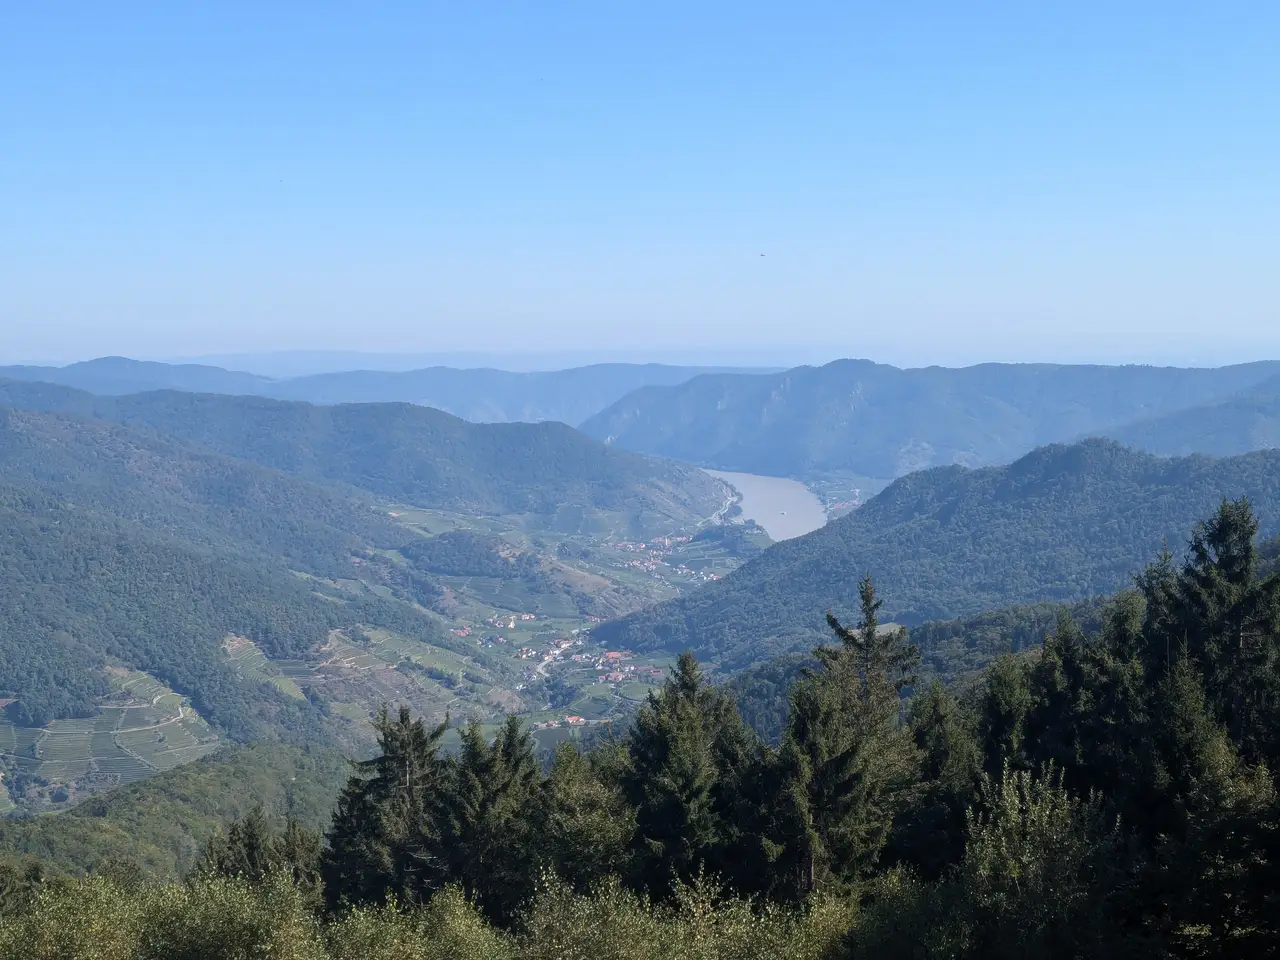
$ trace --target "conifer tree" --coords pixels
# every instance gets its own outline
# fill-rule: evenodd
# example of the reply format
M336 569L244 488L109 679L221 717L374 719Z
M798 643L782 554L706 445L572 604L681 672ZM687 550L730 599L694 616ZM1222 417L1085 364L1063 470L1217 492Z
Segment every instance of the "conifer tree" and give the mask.
M421 899L430 886L433 865L418 854L439 836L440 805L447 767L439 752L440 742L448 726L447 719L435 728L428 728L421 718L414 721L408 708L402 706L393 720L384 707L373 723L381 753L373 759L355 764L356 770L341 794L327 838L328 846L321 866L327 900L331 903L379 903L390 893L403 900Z
M733 814L739 779L750 762L752 739L729 696L708 686L694 657L689 652L680 656L675 672L658 695L652 694L638 713L627 743L627 762L620 779L625 798L637 813L632 845L632 883L660 899L670 894L676 881L690 882L705 869L719 873L734 831Z
M319 891L322 839L319 834L304 827L291 817L287 819L283 832L278 834L272 828L261 806L256 806L244 817L233 822L225 835L219 834L206 843L197 873L237 878L256 885L272 877L284 876L306 892Z
M965 816L981 783L981 755L974 731L974 719L939 682L935 681L916 695L910 704L910 732L920 756L920 783L895 826L886 849L886 860L908 864L924 877L935 880L958 860L964 849Z
M438 833L425 837L417 856L431 867L426 886L433 892L449 884L457 884L496 922L506 924L531 893L537 880L534 834L543 819L536 805L542 789L531 737L518 718L511 715L492 743L485 742L479 724L471 723L463 734L460 754L450 759L442 787Z
M902 718L900 692L913 682L918 653L908 642L904 628L881 630L877 619L881 602L869 577L860 584L861 620L855 629L846 628L830 613L827 618L841 645L818 647L814 652L822 669L803 678L793 687L791 715L779 756L787 778L778 785L781 797L789 802L789 810L777 818L788 832L780 839L792 852L785 862L790 866L797 891L804 894L827 882L850 880L865 874L877 861L892 824L917 778L918 753Z
M540 863L550 867L559 879L581 894L592 890L611 874L624 872L627 847L635 826L634 812L627 806L615 779L594 768L591 759L567 742L558 748L548 776L543 785L540 806L544 818L535 838ZM597 747L603 756L608 747Z

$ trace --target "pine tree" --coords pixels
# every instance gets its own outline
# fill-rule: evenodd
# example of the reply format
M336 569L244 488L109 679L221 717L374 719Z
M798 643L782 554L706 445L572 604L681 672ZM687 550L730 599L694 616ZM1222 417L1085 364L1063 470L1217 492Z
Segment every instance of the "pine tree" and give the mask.
M326 838L329 843L321 866L327 900L331 903L380 903L389 893L404 901L419 900L433 888L434 865L419 854L439 836L440 805L447 765L439 752L440 742L448 726L447 720L430 730L421 719L413 720L408 708L403 706L393 720L385 707L373 721L381 753L376 758L355 764L356 771L340 795L336 812Z
M993 779L1000 777L1006 766L1025 770L1029 764L1026 755L1026 718L1033 706L1027 665L1024 659L1015 655L1007 654L998 657L989 665L978 695L977 711L978 737L982 750L984 772Z
M537 807L542 788L531 736L517 717L510 717L491 744L485 741L478 724L472 723L463 734L459 756L451 759L442 792L439 833L426 841L417 855L437 868L428 886L434 891L450 883L460 886L495 922L506 924L533 891L537 879L535 832L543 820Z
M975 721L938 681L913 697L910 707L910 732L921 759L921 782L909 806L899 817L886 848L885 856L889 862L908 864L923 877L936 881L963 853L966 814L981 784L981 756L974 731Z
M291 817L287 819L283 832L278 835L272 828L261 806L256 806L244 817L233 822L225 835L216 835L205 844L201 860L196 869L199 874L238 878L254 885L260 884L272 877L285 876L303 890L313 893L319 890L320 882L319 870L322 851L322 839L319 834L304 827Z
M625 798L635 811L636 823L632 844L632 884L658 898L669 896L676 882L690 882L705 869L718 873L727 862L727 852L734 844L734 810L740 777L750 764L753 739L738 715L731 698L707 685L692 653L680 656L674 676L639 710L627 742L627 763L619 777Z
M906 802L908 791L917 779L918 754L902 718L901 691L913 682L918 653L902 628L879 629L879 601L869 576L860 585L862 618L857 628L847 629L830 613L827 619L841 646L820 646L814 652L822 668L799 681L792 690L790 719L778 758L786 777L778 784L785 811L774 817L785 829L780 841L792 851L785 859L801 896L825 883L851 880L866 874L877 862L893 821Z
M1177 610L1189 654L1202 666L1209 703L1248 758L1280 760L1280 740L1271 713L1280 700L1280 577L1258 578L1258 553L1254 545L1259 526L1246 499L1223 502L1215 516L1195 529L1186 562L1178 578Z

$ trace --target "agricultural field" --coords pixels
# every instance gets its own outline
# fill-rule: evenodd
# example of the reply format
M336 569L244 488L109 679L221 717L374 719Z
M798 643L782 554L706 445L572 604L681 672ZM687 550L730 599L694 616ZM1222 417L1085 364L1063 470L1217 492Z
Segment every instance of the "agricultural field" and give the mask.
M58 809L115 786L136 781L207 755L219 746L218 736L181 696L145 673L118 669L110 671L116 694L94 717L56 720L41 728L19 727L0 719L0 767L4 772L6 811L14 806L31 811Z

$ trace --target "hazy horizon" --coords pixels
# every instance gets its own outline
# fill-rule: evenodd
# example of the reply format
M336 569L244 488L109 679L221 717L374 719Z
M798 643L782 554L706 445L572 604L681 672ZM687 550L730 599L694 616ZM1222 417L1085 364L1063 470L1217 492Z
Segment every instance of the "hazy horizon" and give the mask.
M403 372L439 366L460 369L492 369L516 372L546 372L608 363L651 364L733 370L748 372L824 365L841 359L868 360L908 369L932 366L964 367L987 363L1092 364L1110 366L1215 367L1279 359L1274 355L1252 355L1222 359L1056 359L982 359L951 363L894 363L881 357L865 356L856 353L804 348L776 351L717 351L715 347L696 350L635 352L554 351L517 353L505 352L383 353L335 350L331 351L288 350L253 353L188 356L131 356L114 353L65 359L45 358L7 359L0 353L0 366L17 365L58 367L112 357L175 364L198 364L281 379L347 371Z

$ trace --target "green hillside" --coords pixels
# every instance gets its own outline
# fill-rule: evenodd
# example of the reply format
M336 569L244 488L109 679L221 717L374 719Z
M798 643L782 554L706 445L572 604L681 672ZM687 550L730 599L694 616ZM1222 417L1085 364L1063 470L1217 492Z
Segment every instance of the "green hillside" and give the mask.
M1097 435L1124 424L1223 399L1280 373L1277 363L1258 363L1214 369L1013 364L985 364L971 367L903 369L862 360L840 360L821 367L800 367L780 373L706 375L672 387L647 387L630 394L581 425L584 432L623 448L729 470L780 476L807 476L838 471L887 480L926 467L953 464L977 466L1007 462L1040 445Z
M59 815L19 819L0 819L0 847L12 854L37 856L48 868L73 873L97 869L116 861L134 863L152 877L180 876L192 866L206 840L258 805L276 822L290 815L312 829L321 829L328 824L337 795L350 773L350 765L338 751L321 748L260 744L227 749L194 763L118 789Z
M390 548L413 538L369 497L354 490L324 486L245 461L187 447L154 434L87 417L0 408L0 484L51 495L80 508L106 514L205 545L259 552L284 559L300 569L331 574L350 571L350 554L372 546Z
M868 572L881 588L887 618L909 623L952 618L1016 604L1075 601L1123 587L1133 570L1159 553L1163 540L1178 550L1192 524L1225 497L1249 496L1267 533L1280 525L1280 452L1265 452L1224 459L1201 457L1167 460L1127 449L1109 441L1093 440L1074 445L1041 448L1008 466L971 470L960 467L937 468L901 478L858 510L807 536L775 545L728 576L684 596L599 627L593 635L611 648L676 651L688 647L727 670L744 666L777 652L811 645L829 608L846 615L856 599L857 581Z
M406 404L360 404L321 406L264 399L164 391L119 397L94 397L48 384L0 383L0 404L94 416L157 431L173 439L317 481L340 482L414 505L488 514L531 514L556 527L591 522L582 511L612 515L600 521L645 530L664 523L674 527L711 514L723 504L722 485L696 469L608 448L563 424L472 424L437 410Z

